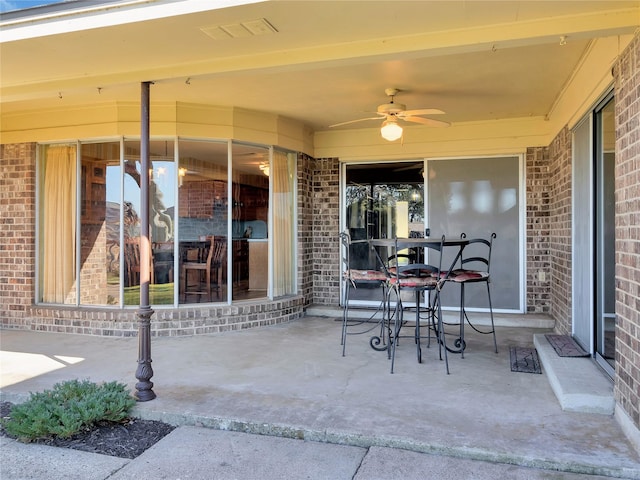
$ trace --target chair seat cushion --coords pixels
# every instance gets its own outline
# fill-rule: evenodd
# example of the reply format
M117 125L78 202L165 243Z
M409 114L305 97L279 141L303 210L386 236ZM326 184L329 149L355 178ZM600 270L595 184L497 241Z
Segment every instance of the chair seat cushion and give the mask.
M392 285L397 285L401 287L410 288L419 288L436 287L438 282L436 278L432 276L425 276L421 277L415 276L403 276L401 277L392 277L390 281Z
M386 281L387 277L384 272L379 271L375 270L367 270L349 269L345 274L345 278L350 279L354 281Z
M449 279L455 282L481 281L489 278L489 273L484 271L480 271L463 269L456 269L451 272Z
M434 276L434 269L424 268L420 268L412 269L410 265L406 266L400 268L400 275L404 277L414 276L423 277ZM397 274L398 268L394 266L395 267L389 267L388 270L390 274L395 276Z

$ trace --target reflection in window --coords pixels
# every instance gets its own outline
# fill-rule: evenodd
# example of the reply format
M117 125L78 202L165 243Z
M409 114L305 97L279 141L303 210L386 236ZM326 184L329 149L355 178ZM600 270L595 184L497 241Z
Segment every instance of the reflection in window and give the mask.
M493 197L494 193L490 181L486 180L477 180L472 182L471 203L475 212L487 214L493 210Z
M179 233L178 262L179 303L218 302L227 301L228 229L228 142L191 141L181 140L178 145L179 161L178 177L179 191L178 229Z
M269 275L268 266L268 243L267 239L268 225L269 185L270 177L280 177L279 170L271 168L269 148L237 143L232 144L232 208L231 212L232 226L232 298L236 300L265 297L267 293Z
M296 155L259 146L217 141L153 140L149 146L149 238L151 254L148 279L141 278L142 269L141 236L141 164L139 139L109 142L43 146L40 151L39 186L38 301L58 304L123 306L140 304L140 285L148 280L150 305L173 305L177 303L214 302L288 295L296 292L295 220ZM270 198L274 203L273 215L274 225L270 226ZM232 144L232 167L230 171L229 150ZM274 247L270 249L269 232L273 235ZM270 267L270 255L274 256L276 266ZM229 182L228 171L233 172L233 183Z
M120 142L82 144L80 148L82 185L81 192L81 226L80 303L88 305L118 305L120 301L120 274L119 255L120 233Z
M429 226L433 236L459 237L463 231L468 238L488 238L494 231L497 235L492 252L491 266L492 278L492 300L494 309L521 310L522 265L520 259L521 239L521 209L518 203L520 187L520 157L484 157L435 160L428 163L430 181L428 186ZM474 287L465 290L465 303L474 308L488 308L486 290ZM443 306L456 308L460 304L459 289L443 289L442 302ZM464 252L471 255L472 249Z
M174 304L174 216L176 172L174 158L174 141L151 141L149 147L150 172L149 183L149 230L151 246L151 262L149 266L149 295L151 304L159 305ZM123 269L124 305L138 305L140 296L141 272L141 264L140 233L141 229L140 208L140 188L141 170L139 141L126 141L125 144L124 175L123 230Z
M360 240L370 238L419 237L425 236L425 199L423 170L425 162L391 162L387 163L357 164L346 165L345 189L344 200L345 226L352 240ZM352 268L365 269L376 269L381 268L376 257L366 243L355 243L350 248L350 263ZM379 288L376 284L370 288L360 286L351 293L351 299L357 302L379 302ZM377 249L381 258L387 258L388 254L383 247Z
M517 205L517 194L516 189L512 188L506 188L500 190L499 199L499 212L506 212L516 207Z
M465 186L465 182L454 181L449 183L449 210L452 212L461 212L466 209Z

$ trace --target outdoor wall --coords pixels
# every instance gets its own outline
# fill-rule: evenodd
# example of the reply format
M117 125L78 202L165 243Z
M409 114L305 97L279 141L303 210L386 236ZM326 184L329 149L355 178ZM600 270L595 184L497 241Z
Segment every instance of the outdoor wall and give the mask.
M548 148L539 147L535 148L528 148L525 159L526 177L526 254L527 270L526 309L527 313L550 314L550 287L551 283L550 266L550 199L548 186L549 182L549 161Z
M313 183L315 164L315 160L304 154L299 154L297 162L298 183L297 188L298 232L297 252L298 268L298 292L304 299L304 303L305 307L313 303L313 267L314 261L313 256L314 252L313 247L313 197L314 187Z
M340 295L340 270L339 214L340 210L339 199L339 162L337 158L316 160L316 169L314 177L313 206L313 303L317 305L325 305L338 306Z
M615 220L616 254L616 371L615 394L616 401L629 416L637 428L640 428L640 251L638 240L640 236L640 35L636 35L633 41L620 56L614 67L615 86L616 148L616 216Z
M0 222L1 226L0 243L0 324L3 328L8 325L24 325L25 310L32 304L34 293L35 265L35 216L36 212L35 197L36 184L35 157L36 143L22 143L24 144L0 145Z
M157 308L151 319L151 335L155 337L211 334L290 322L303 316L303 299L297 296L271 302L262 300L258 303L244 303L240 305L191 305L178 308ZM135 309L119 310L113 309L61 306L30 306L26 308L23 324L26 329L51 332L103 336L134 337L138 335L138 318Z
M572 246L571 207L572 154L571 143L571 131L566 127L560 131L549 147L548 191L549 199L549 237L550 287L550 312L556 323L556 330L562 334L572 334L571 328L572 262L571 250Z
M551 216L552 196L549 189L550 175L549 149L545 147L527 148L526 163L526 241L527 283L526 313L550 314L552 307L552 276L551 231L552 225L564 224ZM340 162L336 159L318 159L314 182L313 205L313 305L339 306L340 271L339 244L338 240L340 207L339 202L339 173ZM555 285L566 285L563 301L567 303L570 292L570 278L562 277L567 274L565 269L555 272ZM566 240L570 248L570 224ZM566 309L566 305L555 309L560 311ZM562 248L556 242L555 249ZM558 184L557 188L561 191L562 187ZM571 221L566 216L565 221ZM570 181L570 177L564 180Z
M0 221L3 225L0 240L0 327L66 333L111 336L136 336L138 329L138 321L135 308L119 309L66 306L46 306L34 305L36 260L35 251L36 203L36 143L31 143L0 145ZM195 305L183 306L177 309L158 306L152 318L151 331L153 336L191 335L236 330L287 322L303 316L305 307L310 301L310 282L308 273L304 278L307 297L295 296L269 301L262 299L256 303L244 303L240 305ZM104 258L104 252L82 249L85 268L80 275L88 275L99 284L104 282L92 273L91 265L96 257ZM310 232L310 221L308 213L303 231ZM104 235L103 229L97 229L90 235ZM309 172L312 167L306 166L301 170ZM88 289L88 295L96 294L93 289Z

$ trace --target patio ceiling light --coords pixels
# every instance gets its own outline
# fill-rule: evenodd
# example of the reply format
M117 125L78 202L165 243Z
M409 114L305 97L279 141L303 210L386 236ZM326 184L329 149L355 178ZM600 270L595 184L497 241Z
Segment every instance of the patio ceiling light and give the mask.
M383 122L381 129L381 134L383 138L389 141L394 141L398 139L402 136L403 130L401 126L399 126L396 120L391 117Z

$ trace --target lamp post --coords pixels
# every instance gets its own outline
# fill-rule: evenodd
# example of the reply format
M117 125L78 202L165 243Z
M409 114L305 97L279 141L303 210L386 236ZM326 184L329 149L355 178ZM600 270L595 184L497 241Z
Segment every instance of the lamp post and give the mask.
M151 254L149 232L149 171L150 167L149 152L149 116L150 82L141 82L141 129L140 152L141 167L140 178L140 193L141 197L140 208L141 221L140 242L140 300L137 312L138 320L138 363L136 374L138 381L135 386L136 390L135 397L140 402L152 400L157 396L152 390L153 384L150 380L153 375L153 370L151 366L151 333L150 328L151 318L154 313L149 304L149 291L151 260Z

